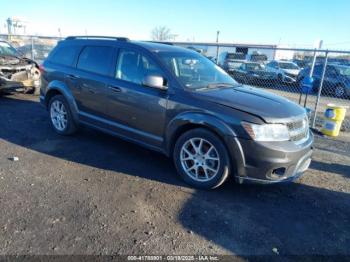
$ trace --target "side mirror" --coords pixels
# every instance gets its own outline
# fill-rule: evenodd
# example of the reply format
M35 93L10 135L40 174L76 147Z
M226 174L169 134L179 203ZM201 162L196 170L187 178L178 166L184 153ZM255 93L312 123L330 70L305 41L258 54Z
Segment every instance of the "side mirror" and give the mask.
M146 86L163 90L167 90L167 86L164 85L164 81L165 82L163 77L156 75L148 75L146 76L145 76L142 82L143 85Z

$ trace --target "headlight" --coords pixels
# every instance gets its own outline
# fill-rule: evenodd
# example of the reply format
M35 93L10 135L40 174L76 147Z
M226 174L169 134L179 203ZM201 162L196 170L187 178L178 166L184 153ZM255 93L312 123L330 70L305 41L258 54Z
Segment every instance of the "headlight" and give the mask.
M40 78L40 72L34 65L31 70L31 75L33 80L39 80Z
M287 126L282 124L266 124L260 125L244 122L242 122L242 125L247 132L253 140L258 141L286 141L290 140L289 132Z

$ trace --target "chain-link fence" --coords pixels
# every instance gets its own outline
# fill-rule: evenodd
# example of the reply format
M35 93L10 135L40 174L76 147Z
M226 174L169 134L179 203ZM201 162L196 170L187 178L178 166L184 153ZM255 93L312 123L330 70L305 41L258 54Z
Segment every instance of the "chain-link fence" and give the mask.
M189 42L175 42L167 44L173 44L194 50L204 55L228 72L237 82L262 88L287 98L311 110L311 122L315 128L321 127L323 114L328 104L350 106L350 51L315 50L311 49L282 48L272 45L244 45ZM27 36L16 36L0 35L0 39L8 41L21 53L25 56L41 63L61 38L57 37ZM350 108L343 124L343 130L350 131ZM305 79L312 75L314 80L309 88L305 88Z
M56 37L30 36L22 35L10 35L4 34L0 36L0 40L4 40L8 42L18 50L20 54L37 62L40 64L47 56L52 49L57 43L62 38Z
M231 75L237 82L265 89L298 103L308 109L310 113L311 123L315 128L321 128L323 116L328 104L333 104L341 106L350 106L350 51L342 51L284 48L279 48L275 46L261 45L239 45L227 44L199 43L178 42L174 44L194 50L204 55L216 63ZM343 131L350 131L350 110L349 108L342 126ZM311 75L314 82L306 82Z

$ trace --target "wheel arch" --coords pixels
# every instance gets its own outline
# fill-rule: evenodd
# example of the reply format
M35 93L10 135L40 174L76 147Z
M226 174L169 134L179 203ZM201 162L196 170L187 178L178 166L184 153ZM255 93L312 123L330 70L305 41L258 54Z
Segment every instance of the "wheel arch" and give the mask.
M211 131L217 135L223 140L226 135L236 136L236 133L222 121L213 116L204 113L192 112L187 112L181 114L177 116L169 123L166 131L166 135L165 139L167 152L171 151L179 136L185 132L195 128L205 128Z
M169 124L166 133L165 144L166 142L166 154L170 157L172 157L174 147L177 140L181 135L190 130L198 128L203 128L208 130L214 133L223 143L229 155L231 163L232 169L235 175L244 175L241 170L244 170L245 162L245 158L243 152L242 147L238 139L235 131L222 121L214 116L203 113L192 112L188 112L180 115L173 119Z
M69 106L69 108L75 121L78 121L78 109L73 95L69 89L66 85L66 84L60 81L53 81L47 86L47 91L45 95L45 105L47 109L48 107L51 99L56 95L63 95L66 100Z

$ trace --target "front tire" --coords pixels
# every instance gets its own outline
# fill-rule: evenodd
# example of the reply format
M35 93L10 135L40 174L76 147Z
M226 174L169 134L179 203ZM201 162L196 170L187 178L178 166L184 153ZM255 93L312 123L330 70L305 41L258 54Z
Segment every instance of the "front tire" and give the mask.
M174 148L173 157L176 168L179 174L185 182L194 187L202 189L213 189L218 187L223 184L228 177L231 171L230 159L226 147L217 135L203 128L199 128L188 131L179 137Z
M74 134L77 130L77 126L73 118L68 104L64 96L60 95L55 95L57 96L52 97L49 103L49 113L50 121L51 125L55 132L61 135L69 135Z

